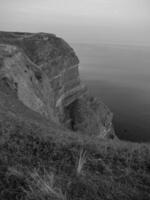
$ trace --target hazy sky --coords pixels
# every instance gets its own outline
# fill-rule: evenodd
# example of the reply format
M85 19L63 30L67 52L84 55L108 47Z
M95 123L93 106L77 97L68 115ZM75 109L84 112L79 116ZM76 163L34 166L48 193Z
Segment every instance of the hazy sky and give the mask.
M38 32L49 32L54 33L70 42L97 43L117 43L140 44L150 45L150 0L0 0L0 29L5 30Z

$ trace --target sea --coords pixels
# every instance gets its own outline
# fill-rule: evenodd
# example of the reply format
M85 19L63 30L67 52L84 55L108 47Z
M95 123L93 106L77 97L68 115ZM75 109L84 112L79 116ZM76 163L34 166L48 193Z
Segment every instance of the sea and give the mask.
M72 45L80 61L79 69L80 75L82 82L86 84L89 90L90 94L95 96L103 101L110 109L114 115L113 122L116 134L119 138L124 140L136 142L150 142L150 46L131 45L113 44L93 44L77 43L73 43Z

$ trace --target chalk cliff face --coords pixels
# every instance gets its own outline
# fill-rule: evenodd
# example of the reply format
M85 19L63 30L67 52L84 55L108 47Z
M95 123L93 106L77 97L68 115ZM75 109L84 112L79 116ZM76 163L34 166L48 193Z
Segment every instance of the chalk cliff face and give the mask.
M0 92L3 93L16 96L19 101L32 110L53 121L59 124L62 124L76 131L80 129L83 133L96 134L102 137L114 137L112 125L112 114L106 106L102 103L93 98L89 98L86 88L82 84L80 80L78 68L79 64L79 61L73 49L63 40L52 34L40 33L33 34L31 33L20 33L0 32Z

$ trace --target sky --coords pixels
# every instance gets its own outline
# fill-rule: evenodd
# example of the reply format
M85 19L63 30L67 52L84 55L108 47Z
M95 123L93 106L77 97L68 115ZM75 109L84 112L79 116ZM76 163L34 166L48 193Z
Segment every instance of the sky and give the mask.
M0 30L18 31L39 32L45 32L54 33L60 37L62 37L69 42L86 43L110 43L125 44L146 45L150 46L150 0L0 0Z

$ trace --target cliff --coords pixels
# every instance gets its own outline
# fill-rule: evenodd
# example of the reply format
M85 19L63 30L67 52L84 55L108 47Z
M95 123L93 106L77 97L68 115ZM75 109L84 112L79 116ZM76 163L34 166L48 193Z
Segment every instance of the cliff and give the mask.
M87 90L80 82L78 69L79 61L71 47L66 44L63 40L53 35L40 33L36 34L24 33L12 33L0 32L0 200L109 200L150 200L150 144L136 144L119 140L101 139L104 138L114 138L114 134L111 122L112 118L112 114L104 103L89 96Z
M114 137L114 132L112 126L112 114L107 107L101 102L89 97L87 90L80 80L79 73L79 61L74 51L63 39L59 38L52 34L40 33L34 33L0 32L0 89L1 99L9 95L10 102L14 97L16 102L21 102L29 109L38 113L45 118L69 128L75 131L80 131L92 135L97 135L101 137ZM8 105L4 105L5 100L0 102L1 108L8 107Z

